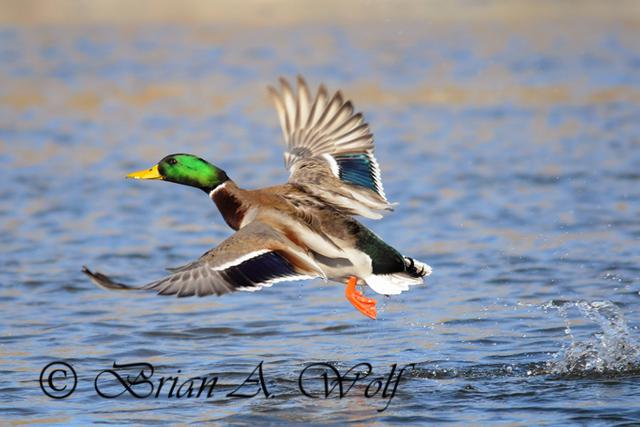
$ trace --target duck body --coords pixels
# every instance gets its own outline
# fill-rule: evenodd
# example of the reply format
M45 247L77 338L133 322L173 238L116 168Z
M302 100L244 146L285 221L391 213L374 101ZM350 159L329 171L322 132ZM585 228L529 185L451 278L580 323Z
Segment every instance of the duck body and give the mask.
M371 318L376 319L375 300L365 297L355 285L366 285L377 293L387 295L397 294L423 282L423 278L432 272L428 265L403 255L354 218L360 216L376 220L394 209L384 193L379 167L374 155L373 137L361 113L355 113L350 101L345 102L339 91L330 98L323 85L313 100L303 79L298 77L298 87L295 95L288 83L281 78L281 91L270 90L280 121L287 147L284 156L290 175L287 183L266 188L250 190L240 188L224 171L199 157L189 154L174 154L167 156L152 168L129 174L128 178L162 180L199 188L208 194L217 207L226 223L235 231L233 235L195 261L181 267L169 269L171 275L139 287L134 287L113 281L107 276L84 267L83 271L99 286L116 290L152 289L163 295L191 296L220 295L238 290L255 291L282 281L316 278L347 283L345 296L361 312Z
M367 284L380 294L397 294L408 285L420 283L415 280L428 271L428 266L422 272L420 266L412 268L411 262L360 222L342 212L329 201L335 196L324 197L313 192L313 188L290 183L258 190L245 190L238 187L231 179L210 192L210 197L218 208L227 224L235 231L255 221L267 224L285 237L291 246L295 246L310 257L307 263L299 261L293 265L309 274L342 283L352 276L358 277L358 284ZM395 275L395 280L385 284L385 276Z

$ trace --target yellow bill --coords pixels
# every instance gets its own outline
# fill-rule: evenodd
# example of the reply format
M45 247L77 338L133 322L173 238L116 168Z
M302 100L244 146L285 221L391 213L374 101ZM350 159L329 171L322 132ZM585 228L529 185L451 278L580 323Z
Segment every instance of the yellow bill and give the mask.
M125 178L136 179L152 180L161 179L165 179L160 174L158 169L158 165L154 165L152 168L139 171L128 174Z

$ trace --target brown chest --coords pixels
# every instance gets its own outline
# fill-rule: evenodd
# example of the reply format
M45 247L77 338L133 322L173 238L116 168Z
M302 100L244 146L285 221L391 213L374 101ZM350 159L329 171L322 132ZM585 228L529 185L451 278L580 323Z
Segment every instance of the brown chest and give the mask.
M234 230L238 230L246 212L246 209L239 198L231 192L223 188L210 195L222 215L226 223Z

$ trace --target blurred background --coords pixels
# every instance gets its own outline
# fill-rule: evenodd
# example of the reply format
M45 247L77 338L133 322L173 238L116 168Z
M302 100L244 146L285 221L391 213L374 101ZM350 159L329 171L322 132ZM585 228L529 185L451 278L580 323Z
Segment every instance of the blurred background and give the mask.
M630 424L640 421L640 348L638 341L640 281L640 1L246 1L22 1L0 0L0 274L0 405L6 421L17 424L162 423L168 419L232 423L450 423L467 425ZM125 173L151 166L166 154L189 151L225 169L240 185L252 188L285 182L280 129L265 88L282 76L292 78L301 73L314 88L321 83L350 97L372 126L386 192L399 208L383 220L365 223L398 249L431 265L435 270L425 286L392 298L379 297L379 321L363 318L344 299L342 286L317 281L281 284L259 292L200 299L161 298L150 294L109 293L93 286L79 271L83 263L127 282L143 283L164 275L163 268L190 262L231 234L210 201L200 191L164 183L124 181ZM160 375L219 373L227 386L241 382L261 360L277 398L236 400L217 394L210 400L99 398L93 389L94 375L114 363L152 362ZM345 370L357 362L370 361L381 375L393 364L418 364L385 412L382 399L363 399L364 386L345 399L313 400L303 397L294 384L306 363L329 360ZM40 370L52 360L67 360L79 373L78 391L62 402L45 397L38 385Z

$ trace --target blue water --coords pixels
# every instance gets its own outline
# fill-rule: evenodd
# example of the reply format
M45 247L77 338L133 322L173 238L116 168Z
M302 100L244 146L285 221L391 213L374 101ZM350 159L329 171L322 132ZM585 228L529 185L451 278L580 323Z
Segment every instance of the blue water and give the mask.
M452 423L460 425L640 424L640 249L640 57L637 27L600 23L583 26L405 26L392 22L373 28L318 25L258 29L208 26L74 27L3 27L0 32L0 333L0 404L3 422L37 424L111 424L215 421L234 424ZM218 165L242 186L253 188L286 181L277 117L268 102L265 86L298 73L346 93L372 125L387 196L399 204L392 216L366 223L389 243L434 268L425 286L390 298L379 297L379 319L373 322L353 310L339 285L316 281L283 283L256 293L181 299L145 293L113 293L94 287L80 271L84 264L128 282L142 283L164 275L163 269L191 261L231 234L211 202L198 190L157 182L124 181L125 173L148 167L170 152L192 152ZM154 377L220 377L212 398L174 398L164 388L160 396L137 399L127 392L117 399L100 398L93 380L115 363L152 363ZM369 363L374 371L340 399L335 389L329 399L303 396L297 380L310 363L330 363L343 374L357 363ZM40 370L53 361L66 361L78 373L77 389L64 400L48 398L39 385ZM374 380L389 373L392 365L415 365L404 372L393 398L383 398ZM262 362L265 389L250 381L242 391L256 397L227 396ZM317 372L303 381L316 397L322 397L322 376ZM124 391L112 380L106 392Z

